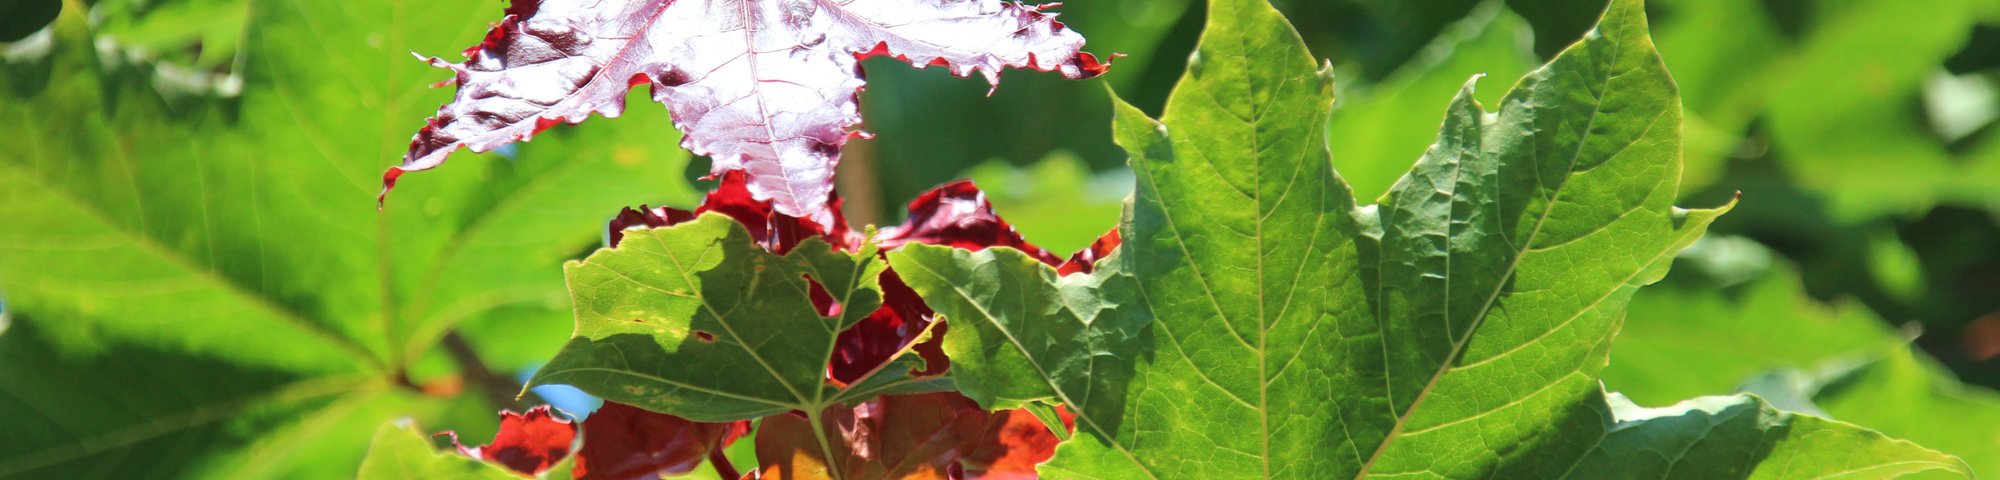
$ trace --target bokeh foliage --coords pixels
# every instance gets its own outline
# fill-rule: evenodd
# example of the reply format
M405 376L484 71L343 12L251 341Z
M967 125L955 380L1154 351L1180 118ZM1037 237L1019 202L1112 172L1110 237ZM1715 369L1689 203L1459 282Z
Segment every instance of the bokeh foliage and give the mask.
M570 308L558 265L601 245L601 223L621 205L693 203L685 155L660 108L635 108L619 121L555 128L537 140L405 183L383 214L368 209L377 176L446 92L422 87L446 74L405 57L407 51L443 56L472 44L500 4L480 1L128 0L27 1L0 7L0 124L10 133L0 157L0 288L7 312L0 351L0 407L18 414L0 425L40 434L0 436L0 477L349 477L380 421L411 416L428 430L490 431L494 404L439 340L451 332L503 377L550 358L569 332ZM1992 134L2000 81L2000 5L1979 0L1650 0L1652 33L1684 96L1687 177L1681 205L1719 205L1741 191L1743 202L1711 230L1761 246L1776 260L1745 279L1711 269L1678 267L1664 287L1640 292L1607 372L1609 386L1646 405L1746 388L1778 398L1760 379L1777 376L1820 412L1959 455L1991 475L2000 439L1955 427L1994 416L2000 332L2000 141ZM1157 117L1205 21L1202 2L1189 0L1075 0L1058 10L1101 51L1129 54L1101 81L1080 82L1012 71L990 98L981 80L952 78L940 69L872 68L864 105L875 140L856 142L844 175L873 179L843 191L882 223L918 192L957 177L974 177L1028 239L1066 252L1114 226L1132 177L1112 139L1110 90ZM1337 99L1327 133L1335 167L1365 201L1385 192L1431 143L1450 96L1474 72L1509 82L1582 35L1606 2L1291 0L1277 1L1317 56L1335 63ZM1702 352L1726 345L1759 345L1766 356L1733 357ZM1712 359L1715 368L1689 368L1687 358ZM1490 106L1501 84L1479 91Z

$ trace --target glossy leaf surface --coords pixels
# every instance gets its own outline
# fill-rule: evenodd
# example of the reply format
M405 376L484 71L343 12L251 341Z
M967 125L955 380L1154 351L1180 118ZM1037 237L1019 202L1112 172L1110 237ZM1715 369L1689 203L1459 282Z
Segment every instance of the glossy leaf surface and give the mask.
M1508 90L1491 113L1476 102L1469 82L1449 104L1436 142L1376 206L1359 206L1329 162L1322 132L1332 84L1276 10L1258 0L1218 0L1210 4L1208 29L1161 122L1122 106L1116 130L1138 173L1139 188L1121 231L1123 249L1090 275L1062 276L1015 253L912 246L890 253L892 265L955 327L945 338L960 389L990 408L1044 400L1076 411L1077 433L1040 472L1050 478L1759 478L1886 477L1920 471L1967 472L1961 461L1851 425L1780 413L1752 397L1704 398L1664 410L1643 410L1604 393L1597 381L1628 300L1638 287L1660 279L1676 252L1693 242L1721 211L1674 208L1680 166L1678 93L1650 42L1640 1L1614 1L1595 31Z
M688 150L714 159L713 174L742 169L757 199L772 201L778 211L824 224L832 223L826 203L841 149L861 120L855 94L863 86L857 57L888 54L918 67L943 64L962 77L981 71L993 83L1004 67L1059 71L1068 78L1085 78L1104 72L1096 58L1080 50L1085 39L1038 9L1000 0L955 1L851 0L841 2L716 0L624 0L609 4L571 0L517 0L481 44L465 51L469 59L456 65L434 57L430 63L453 70L460 93L412 139L404 164L385 175L385 191L402 172L433 168L461 146L480 153L525 138L559 122L580 123L593 113L615 118L623 113L626 94L634 85L650 84L654 100L669 106Z

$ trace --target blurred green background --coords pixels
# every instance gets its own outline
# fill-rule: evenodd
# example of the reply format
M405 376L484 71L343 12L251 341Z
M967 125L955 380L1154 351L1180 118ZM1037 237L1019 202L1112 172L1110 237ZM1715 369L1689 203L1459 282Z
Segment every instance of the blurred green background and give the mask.
M372 209L375 180L450 91L425 87L448 74L408 58L406 51L447 57L476 41L505 5L497 0L0 0L0 303L0 478L350 478L376 425L398 418L483 441L495 429L493 411L541 401L512 402L514 378L550 356L568 336L571 321L558 265L602 245L602 224L623 205L694 206L708 162L681 151L665 110L635 95L626 117L554 128L533 141L408 177L384 213ZM2000 0L1651 0L1647 8L1656 42L1681 88L1686 116L1684 206L1713 207L1740 193L1742 203L1678 260L1670 277L1635 298L1604 382L1647 406L1695 396L1751 390L1787 408L1850 421L1964 457L1985 474L2000 470L2000 274ZM1109 133L1108 89L1156 115L1198 37L1204 10L1197 0L1072 0L1056 10L1101 53L1126 53L1105 77L1078 82L1036 72L1009 72L990 97L985 82L878 58L866 62L865 128L878 137L849 144L838 181L854 223L896 224L908 199L942 182L971 177L1027 239L1060 253L1081 248L1116 223L1133 178ZM1583 34L1603 6L1602 0L1276 0L1317 54L1336 66L1339 95L1327 135L1336 168L1363 199L1383 193L1432 141L1446 101L1467 78L1483 73L1478 97L1490 104L1510 83Z

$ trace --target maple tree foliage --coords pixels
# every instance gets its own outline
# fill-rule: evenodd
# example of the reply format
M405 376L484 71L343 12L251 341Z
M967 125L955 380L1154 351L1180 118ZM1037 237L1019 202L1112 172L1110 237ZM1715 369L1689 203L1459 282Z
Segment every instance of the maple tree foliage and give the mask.
M925 394L893 394L851 406L827 408L825 429L840 440L831 465L817 443L810 422L799 412L769 416L758 429L758 467L743 478L815 478L793 470L799 466L842 469L845 478L989 478L1000 480L1036 478L1035 466L1055 455L1058 436L1027 410L987 410L954 391ZM977 250L999 246L1021 250L1065 272L1084 272L1119 244L1116 229L1066 261L1031 243L999 216L978 187L964 179L935 189L910 202L910 220L865 239L838 216L839 194L827 192L834 222L823 224L775 210L773 201L755 199L742 172L728 172L695 210L675 208L624 208L606 226L613 247L633 228L666 228L690 222L705 212L725 214L746 228L756 244L774 252L787 252L814 235L842 250L858 250L862 244L937 244ZM574 474L578 480L626 480L689 472L712 454L750 431L750 422L696 422L611 401L585 419ZM936 313L891 270L881 275L885 302L865 320L840 335L825 372L831 382L855 382L892 361L902 349L931 329L932 337L911 348L927 362L919 376L936 376L951 366L942 349L944 325L932 326ZM534 477L566 457L579 428L551 415L547 405L521 414L503 411L500 432L491 446L459 449L464 454ZM814 304L824 312L838 315L838 306L814 283ZM734 466L721 465L719 471L734 475Z
M960 77L980 73L997 86L998 72L1007 67L1057 71L1071 79L1100 75L1108 65L1081 50L1084 38L1038 8L1000 0L941 1L937 0L629 0L600 3L565 0L515 0L505 16L460 64L432 57L428 62L455 72L443 85L458 84L457 96L415 134L402 165L384 173L384 195L402 173L435 167L461 146L480 153L533 135L560 122L580 123L594 112L610 118L621 115L629 88L649 84L653 99L668 106L687 150L714 158L713 174L742 170L754 199L771 201L776 211L828 225L837 209L827 204L842 146L861 122L856 93L863 87L859 59L885 54L919 67L944 66Z
M592 7L518 2L467 63L453 65L461 96L414 139L406 169L429 168L457 147L489 148L595 112L616 117L623 90L599 78L652 84L655 99L670 106L689 150L715 156L720 184L697 209L627 207L608 224L613 247L565 265L577 315L577 333L529 385L568 384L613 402L578 428L537 412L507 416L495 444L459 452L532 476L562 475L624 480L687 472L707 457L724 478L834 480L1097 478L1349 478L1424 475L1442 478L1635 478L1820 478L1927 471L1969 473L1962 461L1851 425L1785 412L1754 396L1702 397L1665 408L1641 408L1596 381L1632 290L1651 282L1727 208L1691 210L1673 206L1679 163L1679 97L1648 37L1642 0L1614 0L1597 30L1516 85L1492 113L1475 101L1472 81L1452 101L1437 142L1377 205L1360 205L1328 161L1324 121L1332 103L1332 66L1316 60L1274 6L1263 0L1215 0L1195 58L1160 120L1118 100L1115 130L1140 178L1121 225L1067 260L1025 241L970 182L948 183L913 200L903 225L858 231L847 226L830 180L842 141L856 133L857 57L891 54L917 65L946 65L962 76L1022 65L1085 76L1103 67L1073 48L1053 64L1040 43L1073 35L1036 9L986 0L899 0L922 5L894 12L881 0L663 0ZM992 47L981 28L996 15L1013 18L1018 49L963 61L914 53L886 31L923 24L942 37ZM718 450L750 429L754 419L756 467L741 475ZM655 29L698 17L725 22L672 32ZM764 58L783 60L770 70L810 80L760 76ZM1025 63L992 62L1018 52ZM843 68L854 76L814 76Z
M1035 466L1053 456L1059 438L1039 419L1025 410L988 411L956 392L935 392L910 395L886 395L857 405L828 407L822 428L840 440L830 464L819 447L810 423L800 411L765 418L758 430L758 466L743 478L819 478L797 468L842 470L842 478L1026 480L1036 478ZM977 250L993 247L1015 248L1065 272L1084 272L1119 244L1115 229L1066 260L1028 242L994 211L985 194L969 181L952 182L912 200L906 224L882 229L869 239L851 229L838 214L839 194L828 191L827 204L835 207L830 225L779 212L771 201L755 199L742 172L728 172L695 210L643 206L624 209L607 224L611 246L618 246L628 229L663 228L688 222L709 211L724 214L745 226L758 246L781 254L817 236L836 248L853 251L867 242L885 246L919 243ZM625 480L686 473L750 430L750 421L698 422L608 401L584 421L573 476L579 480ZM912 348L926 360L919 377L940 375L951 365L941 348L945 324L932 325L936 314L890 270L882 275L884 303L864 320L841 334L827 368L828 381L842 384L857 381L891 362L902 349L931 329L933 336ZM541 406L524 415L503 411L502 428L491 446L459 449L466 456L495 463L529 476L539 475L567 456L578 429ZM839 306L815 283L813 301L821 312L836 316ZM717 470L734 475L736 467L724 464ZM1067 411L1061 411L1067 428L1073 430Z
M749 432L750 424L746 421L714 423L690 421L613 402L607 402L582 422L581 436L585 439L577 450L572 474L576 480L635 480L682 474L692 470L713 451L726 447ZM530 478L543 474L571 455L573 443L579 436L578 424L555 416L549 405L532 408L525 415L503 410L499 429L492 443L476 447L464 447L453 432L440 433L451 437L460 454L495 464Z
M914 242L977 249L998 246L1019 249L1066 271L1085 271L1116 244L1116 233L1068 260L1028 243L992 210L983 193L969 182L947 184L911 202L909 222L866 237L847 226L832 181L841 146L859 131L858 91L864 86L858 60L888 55L918 67L944 66L960 77L979 73L996 86L1000 69L1009 67L1056 71L1072 79L1099 75L1107 66L1081 50L1083 38L1038 8L1005 1L860 0L842 1L644 0L599 4L563 1L516 0L463 64L430 58L431 64L453 70L458 92L413 138L402 165L384 173L384 196L403 173L435 167L460 146L483 152L533 135L560 122L579 123L594 112L612 118L622 114L627 89L648 83L654 100L667 105L683 135L682 147L714 159L712 174L722 180L695 211L642 206L623 210L608 224L610 245L615 248L629 228L668 228L713 211L737 220L761 248L782 255L809 238L818 237L835 249L853 252L869 243L886 248ZM1032 415L1015 411L987 412L963 397L949 392L882 398L833 409L851 425L871 424L847 453L880 461L877 435L920 434L926 425L957 425L947 456L931 458L949 478L1032 478L1034 464L1051 456L1057 438ZM574 473L578 479L623 479L684 472L749 429L747 422L703 423L611 402L585 422ZM950 368L940 343L945 327L918 295L889 270L880 276L884 302L861 322L840 333L826 368L827 382L844 385L867 378L909 348L925 360L917 376L935 377ZM534 476L565 456L577 429L539 409L525 415L503 414L503 430L495 445L461 452ZM813 307L825 316L839 316L842 308L818 281L808 277ZM897 416L946 422L879 422ZM512 451L517 458L485 457L487 451ZM780 418L768 423L782 432L786 424Z
M976 250L992 247L1008 247L1025 252L1063 272L1088 272L1091 265L1118 246L1118 232L1112 229L1090 247L1075 253L1067 260L1030 243L994 211L985 194L969 181L955 181L920 195L909 204L906 223L882 229L870 240L848 227L838 209L841 203L837 192L828 192L827 204L834 207L830 226L779 212L769 200L757 200L747 187L745 175L740 172L728 172L694 211L663 207L625 208L608 223L608 237L615 248L630 228L663 228L692 220L706 212L726 214L747 228L759 246L781 255L807 238L818 236L836 249L853 250L867 240L886 250L907 243L933 244ZM935 313L891 270L882 273L883 304L865 320L840 334L834 358L829 363L829 378L842 383L854 382L889 359L928 328ZM941 339L948 326L938 325L931 340L916 345L914 350L923 356L928 367L920 375L942 374L950 362L941 349ZM814 289L814 301L823 313L833 307L821 288Z

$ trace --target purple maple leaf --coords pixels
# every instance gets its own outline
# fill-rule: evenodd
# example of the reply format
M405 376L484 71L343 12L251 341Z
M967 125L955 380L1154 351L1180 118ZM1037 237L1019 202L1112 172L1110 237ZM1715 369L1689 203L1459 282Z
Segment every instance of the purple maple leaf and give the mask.
M920 68L941 64L960 77L980 73L995 84L1002 67L1033 68L1080 80L1102 73L1106 66L1081 49L1085 39L1038 8L1000 0L570 0L516 0L482 44L466 50L467 62L455 64L431 57L431 64L453 70L459 91L414 137L402 165L384 173L384 195L403 172L434 168L462 145L480 153L531 136L559 122L580 123L594 111L608 118L621 115L629 88L650 83L654 100L667 105L689 151L713 157L713 174L741 169L755 198L770 201L779 212L831 225L827 204L841 148L861 122L856 92L864 86L858 61L872 55L890 55Z

